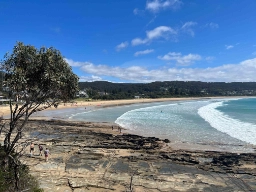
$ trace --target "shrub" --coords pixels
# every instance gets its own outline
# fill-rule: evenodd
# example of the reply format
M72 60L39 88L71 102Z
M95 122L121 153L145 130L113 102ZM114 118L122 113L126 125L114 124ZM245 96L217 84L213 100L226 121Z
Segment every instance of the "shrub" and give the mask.
M19 176L19 180L18 185L20 191L26 190L26 192L43 192L43 190L39 188L39 184L37 180L33 176L29 174L29 169L27 165L20 164L17 170ZM0 170L0 192L12 192L16 191L15 184L15 166L14 164L10 164L6 169L1 163ZM3 149L0 145L0 159L3 159L4 156Z

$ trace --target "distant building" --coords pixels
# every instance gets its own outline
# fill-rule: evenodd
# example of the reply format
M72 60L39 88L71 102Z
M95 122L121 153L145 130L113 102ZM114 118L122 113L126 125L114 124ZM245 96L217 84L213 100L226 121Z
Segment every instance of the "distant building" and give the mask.
M11 101L9 99L5 99L5 97L4 96L0 96L0 105L5 103L9 103Z
M89 98L88 94L84 91L79 91L79 94L78 92L77 97L82 97Z
M134 96L135 99L140 99L140 96Z
M98 92L98 93L100 96L109 95L109 93L103 92Z

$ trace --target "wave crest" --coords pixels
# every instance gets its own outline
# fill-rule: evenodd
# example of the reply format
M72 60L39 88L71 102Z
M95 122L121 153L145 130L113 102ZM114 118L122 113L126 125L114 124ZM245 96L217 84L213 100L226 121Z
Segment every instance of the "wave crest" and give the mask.
M232 137L248 143L256 145L256 125L251 123L243 122L239 120L231 118L230 116L226 115L218 110L217 111L217 107L224 106L223 101L221 102L216 102L202 107L198 109L198 114L214 128L222 132L227 134Z

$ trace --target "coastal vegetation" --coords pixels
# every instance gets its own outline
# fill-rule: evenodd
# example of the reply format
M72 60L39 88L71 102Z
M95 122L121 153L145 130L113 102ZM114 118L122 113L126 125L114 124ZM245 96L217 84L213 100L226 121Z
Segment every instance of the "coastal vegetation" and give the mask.
M33 113L44 110L51 107L57 107L59 103L63 101L65 102L73 99L78 89L78 78L72 71L70 66L68 65L59 51L52 47L48 48L42 47L38 49L36 47L19 42L14 46L12 54L6 54L3 61L1 61L0 69L4 72L4 83L7 85L5 91L8 97L10 106L10 121L1 120L0 125L0 132L1 140L3 140L1 168L6 174L2 175L6 183L11 179L14 186L11 186L17 191L21 189L20 171L24 166L21 164L20 159L24 152L24 150L33 140L24 140L24 130L26 130L26 124ZM18 141L22 139L22 143Z
M82 93L77 93L76 97L86 97L87 99L114 100L123 99L146 98L161 98L184 97L198 97L221 96L256 96L256 82L212 82L190 81L165 81L161 82L141 83L115 83L104 81L95 81L93 82L79 82L79 89ZM7 84L3 81L4 73L0 71L0 93L2 90L2 94L8 97L6 94Z
M142 83L114 83L103 81L96 81L94 82L79 82L79 86L80 90L86 90L86 92L90 98L95 99L109 100L118 99L123 99L146 98L160 98L183 97L196 97L219 96L256 96L256 82L233 82L229 83L221 82L211 82L189 81L166 81L162 82Z
M18 170L15 169L16 164L14 163L10 164L7 169L7 171L2 165L0 168L0 192L10 192L17 191L15 187L15 174L18 174L19 176L19 189L20 191L35 192L43 192L43 190L39 188L39 184L35 177L31 176L29 173L29 167L26 165L22 164L19 162L20 165ZM1 146L0 147L0 159L3 159L5 156L4 148ZM14 153L11 155L15 155Z

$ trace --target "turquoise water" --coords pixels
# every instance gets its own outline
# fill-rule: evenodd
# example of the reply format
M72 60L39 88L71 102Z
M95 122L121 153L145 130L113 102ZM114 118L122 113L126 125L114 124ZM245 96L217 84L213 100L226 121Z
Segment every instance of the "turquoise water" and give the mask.
M127 129L133 133L148 136L155 136L185 143L201 144L205 145L232 146L244 146L250 144L256 145L256 98L244 98L242 99L218 99L198 100L149 103L138 104L104 108L78 108L65 110L61 110L57 113L51 112L48 116L54 116L69 120L97 122L114 122ZM46 117L49 112L46 112Z
M167 138L172 140L176 140L184 142L194 143L209 144L214 144L243 145L244 142L235 137L231 137L224 132L217 129L210 124L210 121L215 119L218 116L212 116L215 108L210 108L208 107L218 103L222 103L222 101L216 100L207 100L205 101L195 101L166 104L156 106L141 108L126 112L118 118L117 117L116 123L136 133L145 135L150 136L157 136L163 138ZM225 123L219 122L221 126ZM205 106L206 110L202 111ZM207 118L203 116L204 114Z
M222 101L217 102L209 104L198 109L198 113L201 117L211 125L211 127L217 130L241 141L252 144L256 145L256 122L255 118L256 112L256 98L252 98L248 99L242 99Z
M243 121L248 122L255 124L256 124L256 99L254 98L248 98L248 99L230 100L226 101L221 105L223 106L218 107L218 111L219 110L231 117L235 119L239 119Z

